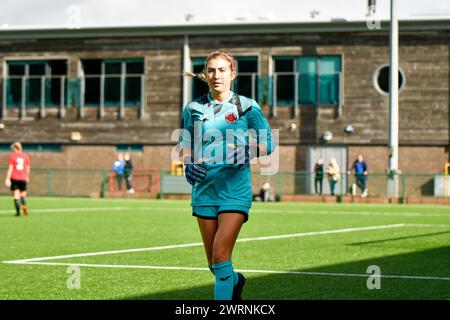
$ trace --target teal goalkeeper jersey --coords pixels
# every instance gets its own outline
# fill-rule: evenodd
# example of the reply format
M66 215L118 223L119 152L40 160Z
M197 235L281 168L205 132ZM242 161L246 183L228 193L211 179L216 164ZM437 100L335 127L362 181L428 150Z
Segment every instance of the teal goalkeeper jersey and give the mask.
M182 148L192 149L194 157L194 162L201 162L207 169L207 175L203 181L194 185L192 191L192 206L209 206L232 205L252 207L252 187L250 166L246 166L243 170L239 170L236 164L227 163L226 152L234 145L248 145L251 136L260 144L267 145L268 155L273 149L270 126L259 105L252 99L231 92L229 98L220 103L214 101L209 94L203 96L187 104L183 109L180 128L184 130L180 135L180 144Z

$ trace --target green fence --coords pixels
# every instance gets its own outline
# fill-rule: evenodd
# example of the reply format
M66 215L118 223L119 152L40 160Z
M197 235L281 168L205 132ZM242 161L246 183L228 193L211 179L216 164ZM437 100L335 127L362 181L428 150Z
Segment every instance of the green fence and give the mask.
M445 178L443 174L439 173L435 174L423 173L409 173L399 174L394 177L384 173L370 173L367 178L367 186L369 196L385 196L389 195L388 188L389 181L393 179L397 180L398 191L398 195L403 198L410 197L433 196L445 196L445 190L444 186ZM303 172L283 172L276 175L276 185L274 178L268 179L268 177L253 175L257 177L254 181L254 187L262 185L264 180L268 180L275 188L278 195L315 194L314 177L313 173ZM356 184L356 180L354 176L346 173L341 173L341 180L336 184L335 194L340 195L345 195L355 193L360 195L360 191ZM328 180L325 175L323 182L323 194L329 194L330 189ZM450 185L447 191L450 192Z
M435 196L444 196L444 175L439 173L437 174L411 174L407 173L403 174L399 174L394 177L384 173L370 173L367 178L367 186L369 196L389 196L388 185L390 180L397 181L398 196L404 198L408 197ZM315 193L315 183L314 174L307 172L280 172L275 175L268 176L253 172L252 176L253 192L255 194L259 193L261 186L267 181L271 184L276 195L280 197L284 195L307 195ZM359 196L361 190L357 187L354 175L343 172L340 179L336 185L335 190L335 195L346 195L354 193ZM325 195L330 194L330 188L328 180L325 176L322 182L323 194ZM170 175L170 172L165 171L161 171L161 183L163 183L165 175ZM440 190L436 190L435 181L440 179L442 183L438 186ZM170 193L170 189L165 188L164 193Z
M109 170L71 169L50 169L32 168L30 176L30 180L27 187L29 195L36 196L75 196L79 197L104 196L105 191L107 190ZM2 187L0 193L3 195L10 193L7 187ZM6 172L6 168L4 168L2 172Z
M110 189L110 182L116 183L111 177L112 173L110 170L69 169L53 169L33 168L28 186L29 194L33 196L70 196L93 197L105 197ZM282 172L269 176L261 175L257 172L252 172L253 193L257 194L264 182L268 181L272 186L276 195L280 197L284 195L309 195L315 193L314 182L314 174L307 172ZM419 174L406 173L397 175L399 197L445 196L445 191L450 194L450 185L442 173L432 174L427 173ZM142 178L142 190L151 193L153 197L162 192L169 194L172 187L175 193L180 193L179 187L183 189L181 193L185 193L185 183L183 179L166 179L171 173L167 171L141 173L142 177L146 177L145 182ZM370 173L367 179L368 196L388 196L388 182L391 177L384 173ZM336 184L335 194L340 195L352 194L353 187L358 196L361 190L352 186L356 184L354 176L346 173L341 173L341 180ZM323 195L329 194L329 185L326 175L323 180ZM0 194L6 195L11 193L5 186L0 189ZM136 184L141 183L136 175ZM446 181L448 186L447 191L444 186ZM6 173L6 168L2 168L2 172ZM150 174L152 179L147 178ZM173 185L179 183L181 186Z

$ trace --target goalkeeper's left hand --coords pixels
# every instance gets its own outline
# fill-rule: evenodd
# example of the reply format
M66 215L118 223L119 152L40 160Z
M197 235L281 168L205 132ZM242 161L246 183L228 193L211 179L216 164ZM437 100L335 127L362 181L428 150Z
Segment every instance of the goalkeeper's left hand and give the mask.
M193 186L194 186L196 182L198 183L202 182L205 178L207 174L207 169L201 164L193 163L193 160L191 156L188 156L184 158L185 174L187 182Z
M251 160L255 157L257 157L259 152L258 153L259 148L258 146L240 145L236 145L238 146L233 145L234 152L228 152L227 157L227 163L237 164L237 166L239 170L243 170L245 167L249 165Z

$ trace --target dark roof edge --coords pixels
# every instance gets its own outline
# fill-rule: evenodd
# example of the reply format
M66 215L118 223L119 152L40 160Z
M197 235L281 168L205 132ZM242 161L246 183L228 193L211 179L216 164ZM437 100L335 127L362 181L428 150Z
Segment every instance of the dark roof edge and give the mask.
M336 21L331 22L309 23L258 23L236 24L181 25L165 26L154 26L106 27L71 29L66 28L44 29L30 29L16 30L0 29L0 40L28 39L54 39L58 38L115 37L142 36L168 36L201 35L242 34L291 33L311 33L334 32L366 32L370 33L385 32L389 30L389 21L382 21L380 30L370 30L365 21L354 22ZM400 31L410 31L450 30L450 19L443 20L414 20L400 21Z

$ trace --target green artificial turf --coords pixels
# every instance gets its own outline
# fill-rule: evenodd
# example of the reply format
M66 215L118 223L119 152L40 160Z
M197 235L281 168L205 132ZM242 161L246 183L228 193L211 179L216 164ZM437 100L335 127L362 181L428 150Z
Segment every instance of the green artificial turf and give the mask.
M30 217L14 217L12 198L2 196L0 203L0 299L212 299L214 279L208 268L202 244L197 224L187 201L67 198L29 198ZM293 300L316 299L450 299L450 209L444 206L277 203L254 203L249 220L242 228L239 238L252 240L237 242L233 254L233 266L244 273L247 279L242 298L254 300L265 299ZM377 284L366 270L375 264L381 271L380 289L369 289L367 284ZM179 245L194 244L190 246L130 252L112 253L110 251ZM70 267L88 263L89 266L80 266L79 289L74 288L74 275ZM8 263L12 261L46 257L34 262L38 264ZM48 258L73 254L82 254L78 257ZM292 235L278 238L253 239L278 235ZM379 229L363 230L358 228L385 226ZM106 254L84 255L84 253L110 252ZM278 273L285 270L292 273Z

